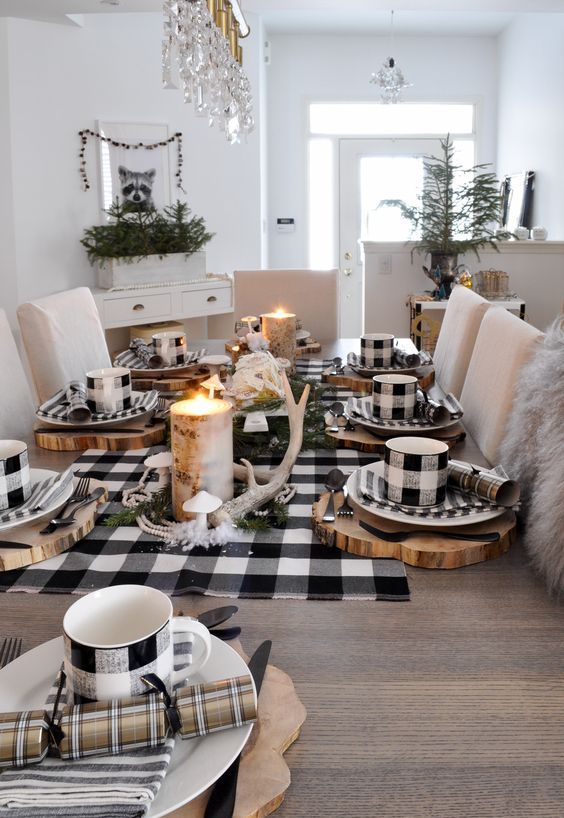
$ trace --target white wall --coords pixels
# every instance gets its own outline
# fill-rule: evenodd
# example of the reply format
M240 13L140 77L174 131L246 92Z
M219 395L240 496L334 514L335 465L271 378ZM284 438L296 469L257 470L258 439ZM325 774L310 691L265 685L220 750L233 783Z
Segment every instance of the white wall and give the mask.
M546 226L549 239L564 240L564 108L562 104L564 93L564 14L522 14L517 16L499 39L499 107L498 130L498 169L501 176L531 169L537 173L533 203L533 224Z
M510 241L499 243L499 254L493 250L480 250L480 260L472 254L459 257L459 262L467 264L472 272L491 269L502 270L508 273L510 289L526 302L526 320L541 330L545 330L558 314L564 295L564 243L559 242ZM387 331L403 337L408 334L409 322L408 299L411 294L420 294L432 289L432 284L422 271L423 258L415 252L411 261L410 246L403 243L364 242L365 258L365 321L364 332ZM381 256L389 256L391 274L382 275Z
M209 128L206 119L195 118L191 106L183 104L181 91L163 91L160 82L162 14L84 15L84 28L12 19L0 21L0 154L1 160L0 215L13 213L14 249L6 253L3 244L0 265L4 274L17 275L19 302L82 284L93 285L96 277L79 242L84 227L101 222L96 184L87 192L82 192L78 170L79 129L94 128L96 119L132 122L168 122L171 132L182 131L184 138L184 185L192 212L203 217L216 236L208 246L208 271L232 271L235 267L259 267L261 258L260 133L259 110L256 106L257 127L246 142L231 147L217 128ZM258 88L260 37L253 35L244 42L245 67L254 88ZM96 183L96 145L91 142L87 153L88 173ZM7 128L11 147L13 198L9 182Z
M0 307L4 308L11 318L17 304L18 292L14 227L12 169L12 143L10 129L9 107L10 103L9 85L10 71L9 64L8 21L0 18L0 181Z
M307 221L306 105L310 100L350 100L369 101L378 99L378 90L367 81L388 55L389 43L388 38L370 36L270 35L272 63L268 68L269 232L269 265L273 267L306 267L308 262ZM495 162L497 101L497 51L495 38L433 37L395 38L394 56L413 87L405 92L404 101L476 101L479 105L479 126L478 162ZM297 230L289 234L278 234L275 230L276 217L295 217Z

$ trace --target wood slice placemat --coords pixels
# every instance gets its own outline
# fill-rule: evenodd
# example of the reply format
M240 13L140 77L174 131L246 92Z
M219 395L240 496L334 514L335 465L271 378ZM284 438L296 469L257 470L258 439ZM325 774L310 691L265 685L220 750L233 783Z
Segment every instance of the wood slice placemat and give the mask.
M283 757L284 752L297 739L306 716L306 710L297 695L291 678L281 670L268 664L259 698L258 720L243 751L238 776L236 799L233 818L263 818L279 807L291 780L290 771ZM185 806L171 813L171 818L202 818L211 791L210 787L206 792ZM238 642L229 643L248 661Z
M336 443L337 448L352 449L368 453L384 454L386 440L401 435L399 431L391 432L384 437L374 435L358 424L354 430L350 432L344 431L344 427L340 427L338 432L331 432L329 427L326 428L326 436ZM441 440L447 444L449 448L454 448L460 441L464 440L466 433L460 422L453 425L443 429L432 430L433 439Z
M158 377L153 375L149 376L143 376L140 370L138 375L132 375L133 381L135 388L141 391L157 390L161 393L182 392L194 389L198 389L201 383L209 378L210 374L209 370L202 367L194 371L176 375L164 374Z
M77 510L75 515L77 523L57 529L53 534L42 535L38 532L49 523L47 516L39 521L21 525L12 529L0 532L0 571L7 571L43 561L59 554L67 550L91 531L95 521L97 505L108 501L108 495L106 490L97 501ZM104 483L94 479L90 479L90 492L99 487L106 488Z
M322 345L317 341L313 338L310 337L305 344L296 346L296 357L301 357L312 354L317 354L321 352Z
M160 444L165 440L166 426L164 422L158 421L152 426L144 427L145 417L137 423L133 421L114 430L101 427L91 429L69 430L59 427L47 427L43 425L34 429L35 442L41 448L53 451L84 451L91 448L113 451L119 451L144 448Z
M419 527L374 516L362 509L349 497L349 501L356 511L353 517L336 517L334 524L321 521L329 500L329 493L325 492L312 507L312 529L322 543L360 556L374 558L395 558L415 567L452 569L494 559L506 552L515 539L516 519L513 511L508 510L502 515L494 519L475 524L442 529L440 536L423 535L409 537L400 542L390 542L379 538L359 526L358 520L362 519L384 531L391 533L404 530L416 531ZM464 534L498 532L501 538L495 542L463 541L441 536L443 532ZM343 501L341 493L336 493L335 506L337 510Z
M336 375L332 373L335 366L331 365L324 370L321 375L321 381L337 387L349 389L353 391L364 395L372 393L372 388L373 382L371 377L366 378L359 375L347 365L344 369L344 373ZM427 389L431 387L434 382L435 369L433 365L425 365L417 368L414 373L418 380L419 384L422 389ZM379 374L401 374L399 370L390 369L389 372L384 371Z

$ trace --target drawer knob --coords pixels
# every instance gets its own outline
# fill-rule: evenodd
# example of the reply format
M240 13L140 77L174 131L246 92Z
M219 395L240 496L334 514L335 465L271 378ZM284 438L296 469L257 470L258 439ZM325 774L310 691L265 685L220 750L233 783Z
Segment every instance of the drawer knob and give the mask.
M217 301L217 297L212 295L213 296L209 296L207 299L208 302L213 302Z
M139 304L135 304L132 309L135 311L140 311L144 310L145 306L141 303L137 303Z

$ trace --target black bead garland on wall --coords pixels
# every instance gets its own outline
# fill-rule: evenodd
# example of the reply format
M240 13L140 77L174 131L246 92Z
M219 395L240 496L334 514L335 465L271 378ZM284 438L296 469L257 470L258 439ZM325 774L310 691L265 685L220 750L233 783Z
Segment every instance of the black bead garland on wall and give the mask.
M90 185L86 169L86 160L85 155L88 141L88 137L92 137L113 147L123 148L127 150L137 150L142 148L148 150L153 150L161 147L165 147L175 141L177 145L177 169L175 173L176 183L176 187L185 193L185 191L182 185L182 167L183 163L182 144L182 132L177 132L167 139L151 144L146 144L142 142L134 143L129 143L121 142L89 129L84 129L78 132L81 142L79 155L80 159L80 172L84 191L90 190Z

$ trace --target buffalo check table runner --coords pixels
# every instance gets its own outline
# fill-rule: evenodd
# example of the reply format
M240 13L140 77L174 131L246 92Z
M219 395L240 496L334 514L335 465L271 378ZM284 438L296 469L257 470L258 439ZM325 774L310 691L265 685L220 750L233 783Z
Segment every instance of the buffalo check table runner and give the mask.
M128 452L87 451L75 462L75 470L104 481L110 493L110 501L104 508L93 531L67 552L40 563L0 574L0 590L11 591L84 594L107 585L132 583L151 585L170 595L195 593L221 597L384 600L403 601L410 599L404 563L396 560L371 560L319 544L311 529L311 507L324 489L325 475L337 466L347 474L375 460L374 456L350 450L332 449L301 453L290 478L298 488L298 493L288 506L289 517L284 527L260 532L239 532L240 539L225 546L197 547L188 552L181 546L169 546L143 532L136 526L107 527L100 524L104 518L122 510L119 497L122 490L136 485L144 471L143 462L152 450L142 449ZM297 365L298 373L304 378L319 379L331 361L301 359ZM330 404L337 398L346 401L351 391L339 389L326 392L322 399ZM275 465L275 461L263 459L259 465Z

